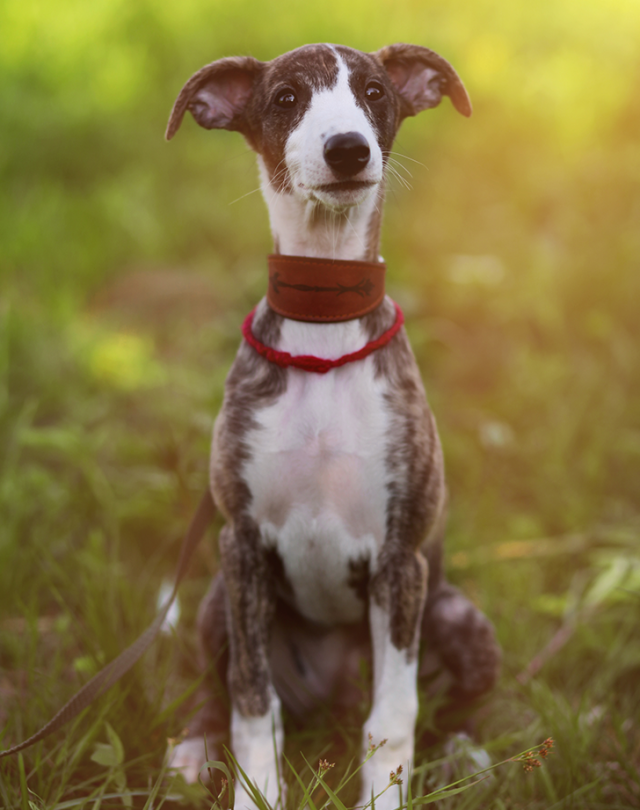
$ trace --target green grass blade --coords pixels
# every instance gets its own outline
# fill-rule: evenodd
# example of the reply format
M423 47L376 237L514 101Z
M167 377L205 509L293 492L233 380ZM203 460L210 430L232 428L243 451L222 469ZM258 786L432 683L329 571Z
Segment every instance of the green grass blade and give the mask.
M249 794L259 810L273 810L262 793L256 785L252 782L247 774L241 767L231 752L225 746L225 752L229 757L237 774L237 777L242 785Z
M588 792L595 787L602 780L601 776L586 785L582 786L566 796L561 800L547 809L548 810L559 810L567 806L567 801L574 805L574 800Z
M77 808L89 801L93 797L84 797L57 803L51 806L50 810L72 810L72 808ZM152 795L152 791L145 790L141 791L134 790L126 795L134 797L146 797L149 799ZM102 800L120 799L126 794L118 793L105 793L101 795ZM162 801L171 801L180 802L183 797L179 794L174 794L168 793L163 797ZM154 806L147 801L144 806L145 808Z
M201 685L206 676L204 672L201 676L196 679L176 698L172 701L160 712L159 712L151 726L151 731L164 723L175 714L176 710L196 692Z
M22 753L18 753L18 761L21 801L22 810L30 810L29 803L27 783L23 757Z
M338 810L347 810L346 806L333 790L329 787L323 778L317 772L316 777L319 783L324 789L330 798L337 809ZM310 768L313 773L313 769L305 757L303 757L306 763Z
M287 764L302 789L305 803L305 806L309 808L309 810L317 810L316 806L312 798L312 794L318 781L317 775L315 773L312 782L314 786L309 788L305 785L301 777L297 772L287 757L283 753L283 758Z
M161 767L161 768L148 796L147 800L145 803L143 810L151 810L154 806L166 772L168 757L166 754ZM133 790L129 793L130 797L134 795Z
M446 788L440 789L429 794L423 797L414 798L412 802L416 805L426 805L467 791L468 789L485 781L486 777L481 778L462 786L450 789Z
M555 803L558 801L558 796L547 767L543 767L539 769L539 776L543 783L546 793L548 801Z

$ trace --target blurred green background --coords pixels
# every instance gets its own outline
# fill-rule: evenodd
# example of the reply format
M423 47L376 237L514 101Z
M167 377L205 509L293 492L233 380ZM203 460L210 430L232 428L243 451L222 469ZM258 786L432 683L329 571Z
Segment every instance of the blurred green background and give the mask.
M206 480L209 433L244 315L265 291L265 255L272 248L253 157L238 134L200 130L189 117L170 145L162 138L171 105L186 79L204 64L226 55L251 54L264 61L306 42L330 41L370 51L399 40L426 45L453 62L475 105L471 120L457 115L449 102L405 123L395 145L406 183L390 178L383 238L389 291L402 305L444 442L451 498L449 564L451 575L495 621L505 652L504 684L485 729L488 736L548 727L560 715L568 717L559 788L529 787L529 808L587 783L585 749L575 750L575 719L605 705L590 733L589 761L617 784L605 766L623 757L600 751L606 721L638 716L640 554L640 3L636 0L451 0L357 0L316 4L251 0L1 0L0 19L0 699L0 720L12 742L34 729L98 663L114 656L152 614L159 581L171 571L175 544ZM559 629L568 628L569 643L543 667L537 692L519 691L515 678ZM202 547L183 596L187 627L216 562L213 549ZM130 730L156 714L165 694L146 685L147 703L134 701L113 725ZM625 755L631 773L640 769L637 725ZM630 776L623 790L614 800L637 801L640 787ZM162 649L165 676L179 668L170 651ZM132 736L133 752L150 744ZM6 786L17 772L5 763Z

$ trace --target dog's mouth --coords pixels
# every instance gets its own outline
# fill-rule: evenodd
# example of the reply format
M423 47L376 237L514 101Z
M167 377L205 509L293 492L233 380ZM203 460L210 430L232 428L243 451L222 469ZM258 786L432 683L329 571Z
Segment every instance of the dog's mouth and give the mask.
M353 180L342 180L316 186L314 186L311 190L315 192L330 193L336 193L361 190L375 186L377 182L370 180L365 181Z

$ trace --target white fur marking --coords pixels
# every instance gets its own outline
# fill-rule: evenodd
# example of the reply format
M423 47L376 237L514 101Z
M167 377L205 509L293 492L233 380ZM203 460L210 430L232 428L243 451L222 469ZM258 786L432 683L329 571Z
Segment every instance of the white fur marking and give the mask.
M234 753L239 765L266 798L271 807L276 806L282 788L279 784L278 773L278 760L283 748L284 736L281 715L280 700L272 688L270 708L263 717L244 717L233 707L231 718L231 740ZM256 808L248 792L238 778L235 789L235 808Z
M365 256L368 224L378 205L378 192L383 176L382 153L372 126L363 109L358 106L349 85L349 70L343 60L334 51L338 66L337 82L330 88L317 91L297 128L289 135L284 158L293 190L292 194L277 192L271 187L263 159L258 156L262 190L269 210L272 231L281 253L340 259L352 259ZM334 134L359 131L366 139L372 152L368 165L354 178L372 185L349 191L344 189L334 191L318 188L334 182L336 178L324 158L324 144ZM321 217L317 213L319 205L323 211Z
M374 658L373 664L374 680L372 709L363 729L363 752L367 751L369 733L375 745L386 739L387 743L365 763L362 769L362 781L361 804L370 801L372 787L375 795L384 789L389 780L389 773L401 764L407 779L413 762L415 724L418 712L417 683L417 660L407 661L407 650L399 650L391 644L388 613L372 601L370 607L370 621ZM376 810L394 810L398 805L397 789L391 787L376 802Z
M383 165L382 154L373 128L363 109L357 104L349 83L349 70L343 60L336 54L339 69L335 86L315 92L310 104L298 126L287 139L285 159L295 189L306 192L307 198L314 198L333 208L336 201L325 192L317 191L317 187L336 181L333 173L324 158L324 146L333 135L349 132L359 132L367 141L371 151L370 159L365 169L356 176L360 180L378 183L382 180Z
M373 358L320 375L290 369L286 392L273 405L254 413L259 426L246 438L253 453L243 472L252 494L252 515L261 529L264 541L275 546L282 560L287 578L294 590L297 609L309 619L327 624L355 621L362 617L364 605L348 582L350 560L374 559L385 538L387 492L385 463L388 416L383 396L385 385L375 378ZM359 321L320 325L284 320L278 348L297 353L311 353L331 357L354 351L367 342Z
M207 760L205 750L204 741L203 737L193 737L185 740L178 744L173 750L170 757L168 767L179 771L187 783L192 784L198 781L198 776L203 766Z

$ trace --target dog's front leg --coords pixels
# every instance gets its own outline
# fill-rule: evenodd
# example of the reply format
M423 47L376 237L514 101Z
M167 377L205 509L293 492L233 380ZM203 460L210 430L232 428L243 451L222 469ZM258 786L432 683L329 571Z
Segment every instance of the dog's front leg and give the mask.
M274 808L278 803L281 793L278 771L278 755L282 751L283 735L280 702L272 685L268 663L268 648L269 628L274 612L274 594L260 541L259 528L249 518L224 527L220 536L221 559L228 595L228 614L230 653L228 680L231 699L231 745L238 763L249 779L266 797ZM238 778L235 791L235 808L255 807L249 793Z
M418 710L417 682L419 631L422 611L426 594L427 563L420 553L404 550L387 553L383 549L378 562L378 569L370 584L370 626L373 650L373 698L371 711L363 730L363 749L365 756L371 744L377 745L386 739L385 744L366 761L362 769L361 805L368 802L389 784L391 770L397 773L398 766L402 766L404 786L408 780L413 761L415 723ZM401 804L401 796L397 787L391 786L376 802L377 810L392 810Z

